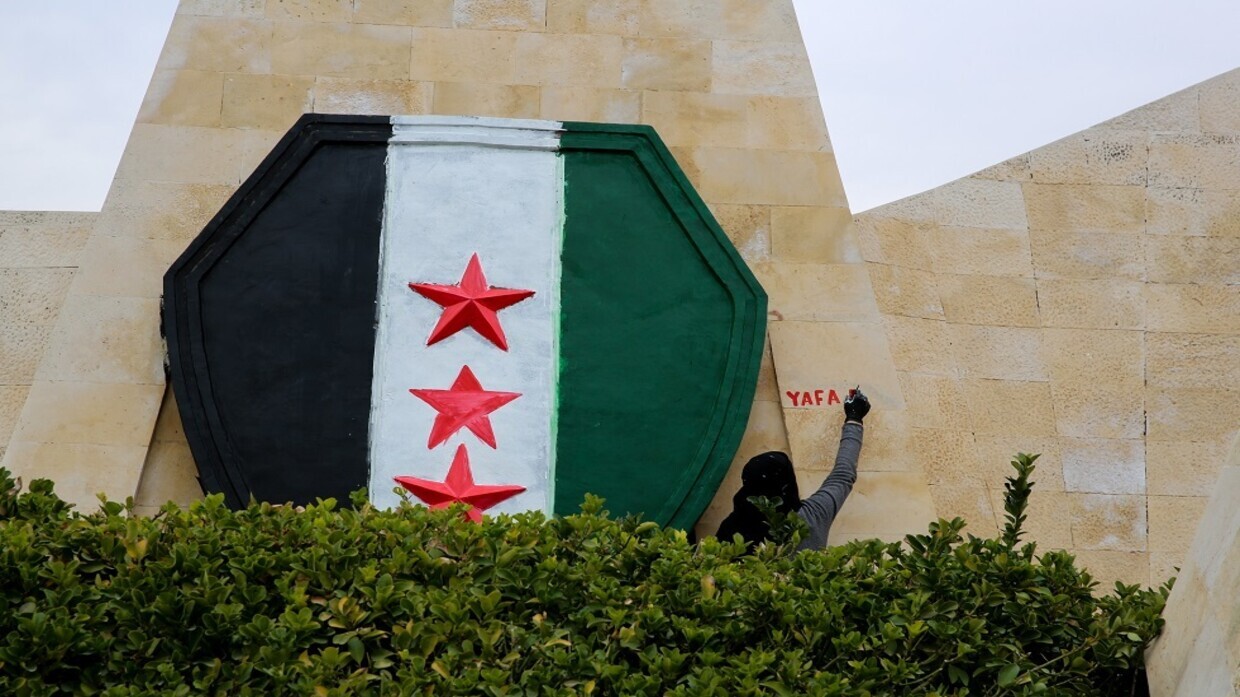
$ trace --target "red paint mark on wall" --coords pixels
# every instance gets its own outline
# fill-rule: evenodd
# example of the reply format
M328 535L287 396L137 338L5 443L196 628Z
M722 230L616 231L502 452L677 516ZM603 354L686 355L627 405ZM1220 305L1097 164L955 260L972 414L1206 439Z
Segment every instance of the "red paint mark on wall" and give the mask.
M840 391L833 389L816 389L807 391L787 390L785 395L793 407L827 406L841 404Z

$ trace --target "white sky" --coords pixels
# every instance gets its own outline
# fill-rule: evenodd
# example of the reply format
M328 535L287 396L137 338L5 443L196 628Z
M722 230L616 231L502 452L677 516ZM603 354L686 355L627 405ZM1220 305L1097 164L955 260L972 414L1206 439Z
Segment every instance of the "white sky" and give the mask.
M1240 2L1229 0L1047 0L1020 3L998 0L795 0L822 97L828 125L852 208L856 212L925 190L1049 142L1240 65ZM0 0L0 210L99 210L165 36L176 0Z

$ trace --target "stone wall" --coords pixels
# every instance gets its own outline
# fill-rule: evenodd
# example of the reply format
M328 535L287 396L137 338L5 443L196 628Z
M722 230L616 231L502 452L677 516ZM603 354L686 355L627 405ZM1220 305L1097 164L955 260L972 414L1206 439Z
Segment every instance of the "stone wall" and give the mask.
M95 217L90 213L30 212L0 211L0 358L0 457L4 454L36 377L36 371L48 345L67 292L79 265L82 251Z
M915 452L928 476L938 515L963 515L983 534L1002 524L1002 482L1011 453L1042 452L1028 528L1043 547L1071 549L1107 586L1115 579L1144 584L1164 581L1181 565L1240 421L1240 71L1232 72L966 178L857 216L857 225L913 425Z
M302 112L446 114L648 123L655 126L770 294L770 344L740 461L766 449L791 449L807 490L817 485L831 465L842 414L839 403L794 402L788 393L843 390L860 382L875 400L861 482L833 538L878 535L892 539L922 528L934 516L925 479L910 451L910 422L841 184L791 0L182 0L102 213L87 244L86 263L74 281L4 463L15 471L55 477L70 500L92 504L97 490L119 498L137 493L143 507L197 496L175 408L165 395L158 317L161 274ZM727 510L739 479L733 471L700 527L710 532Z

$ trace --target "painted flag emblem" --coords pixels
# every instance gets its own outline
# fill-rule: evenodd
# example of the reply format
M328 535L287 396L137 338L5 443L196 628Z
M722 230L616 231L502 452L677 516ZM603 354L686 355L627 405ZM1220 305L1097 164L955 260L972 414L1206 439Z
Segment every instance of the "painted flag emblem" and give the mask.
M307 115L296 125L165 275L165 322L173 386L204 489L222 492L233 506L250 499L305 502L366 487L375 505L394 506L402 490L433 508L464 502L469 516L518 511L573 512L587 492L606 497L609 510L687 527L701 514L730 463L748 419L764 335L765 295L653 130L649 127L450 117L346 117Z

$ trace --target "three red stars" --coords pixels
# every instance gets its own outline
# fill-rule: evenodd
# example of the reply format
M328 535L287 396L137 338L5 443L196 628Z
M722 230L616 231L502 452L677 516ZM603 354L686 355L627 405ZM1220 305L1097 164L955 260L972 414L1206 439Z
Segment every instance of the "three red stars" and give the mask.
M456 285L443 285L424 283L408 283L410 289L444 308L440 319L428 338L427 345L432 345L467 327L471 328L503 350L508 351L507 341L496 313L534 295L534 290L494 288L488 285L476 252L469 261L460 282Z
M463 427L467 428L486 444L493 448L497 447L489 415L496 410L521 396L520 393L491 391L484 390L467 364L461 370L451 388L446 390L430 389L409 389L411 393L424 401L439 412L434 421L428 441L428 448L433 448L444 442Z
M437 482L409 476L399 476L394 478L399 484L433 509L442 509L458 502L470 505L465 518L475 522L482 522L482 512L505 500L525 491L525 487L517 485L475 485L466 448L463 444L458 447L444 482Z

